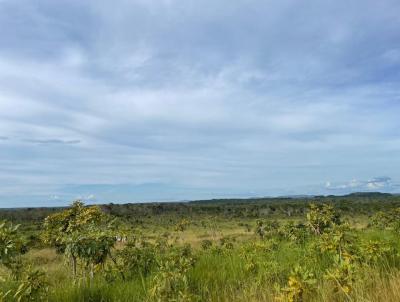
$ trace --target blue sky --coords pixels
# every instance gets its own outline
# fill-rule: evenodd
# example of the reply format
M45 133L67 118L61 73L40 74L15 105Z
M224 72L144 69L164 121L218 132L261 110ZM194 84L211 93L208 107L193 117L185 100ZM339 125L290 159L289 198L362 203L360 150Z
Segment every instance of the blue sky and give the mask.
M400 192L400 2L396 0L368 1L257 1L253 0L221 1L178 1L170 0L106 1L0 0L0 207L47 205L62 205L80 197L90 202L123 202L190 199L237 196L241 197L301 194L341 194L357 191Z

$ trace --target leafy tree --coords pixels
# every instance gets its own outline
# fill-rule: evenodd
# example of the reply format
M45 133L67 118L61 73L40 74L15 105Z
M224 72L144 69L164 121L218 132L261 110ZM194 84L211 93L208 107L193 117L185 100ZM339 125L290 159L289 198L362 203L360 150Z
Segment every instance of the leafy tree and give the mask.
M79 259L92 280L94 271L95 266L103 265L110 254L115 242L115 237L112 231L112 221L110 217L104 213L97 206L85 207L81 201L75 201L70 208L61 212L50 215L45 219L43 237L44 242L54 246L70 260L71 267L74 278L77 276L77 269Z
M307 224L310 229L313 233L317 235L321 235L327 229L331 227L336 224L340 224L340 217L337 213L332 205L326 204L315 204L311 203L309 207L309 211L307 214Z

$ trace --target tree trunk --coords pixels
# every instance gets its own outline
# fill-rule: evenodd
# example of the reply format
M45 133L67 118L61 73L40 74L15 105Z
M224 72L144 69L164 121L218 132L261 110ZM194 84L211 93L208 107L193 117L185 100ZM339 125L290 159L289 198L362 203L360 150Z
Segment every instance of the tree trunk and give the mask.
M89 279L90 277L90 287L91 287L93 283L94 273L94 265L92 262L90 265Z
M72 270L74 279L76 279L77 273L77 260L75 256L71 256L71 258Z

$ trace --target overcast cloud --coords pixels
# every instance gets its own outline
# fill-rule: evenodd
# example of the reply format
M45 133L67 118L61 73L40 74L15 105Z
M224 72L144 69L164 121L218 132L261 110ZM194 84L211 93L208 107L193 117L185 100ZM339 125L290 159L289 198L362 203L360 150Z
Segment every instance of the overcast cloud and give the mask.
M0 5L0 207L32 205L61 205L79 197L93 202L170 200L238 196L347 193L355 190L399 192L397 182L400 178L400 4L399 0L311 1L177 1L171 0L105 1L1 0ZM357 186L346 185L352 180L357 180Z

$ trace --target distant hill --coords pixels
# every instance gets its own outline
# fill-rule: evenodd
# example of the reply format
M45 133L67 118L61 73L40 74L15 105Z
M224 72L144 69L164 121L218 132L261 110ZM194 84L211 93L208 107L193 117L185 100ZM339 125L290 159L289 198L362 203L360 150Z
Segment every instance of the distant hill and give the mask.
M101 204L102 209L106 212L118 217L129 219L140 220L144 217L175 215L215 215L217 214L252 217L263 217L263 215L286 215L290 213L294 215L303 215L307 208L310 202L334 203L337 208L345 212L352 213L364 213L366 216L375 211L381 210L385 210L396 207L400 207L400 195L376 192L360 192L341 196L296 196L274 197L246 198L219 199L172 202L132 203L119 204L115 203ZM17 222L35 221L40 224L46 216L55 212L60 211L63 207L31 208L5 209L0 209L0 221L5 219Z
M189 201L189 203L197 204L201 204L224 203L248 203L271 202L281 201L296 200L322 200L320 201L329 200L342 200L346 199L351 200L358 199L382 199L395 197L400 195L396 194L376 192L357 192L344 195L293 195L273 197L243 198L219 199L199 200Z

